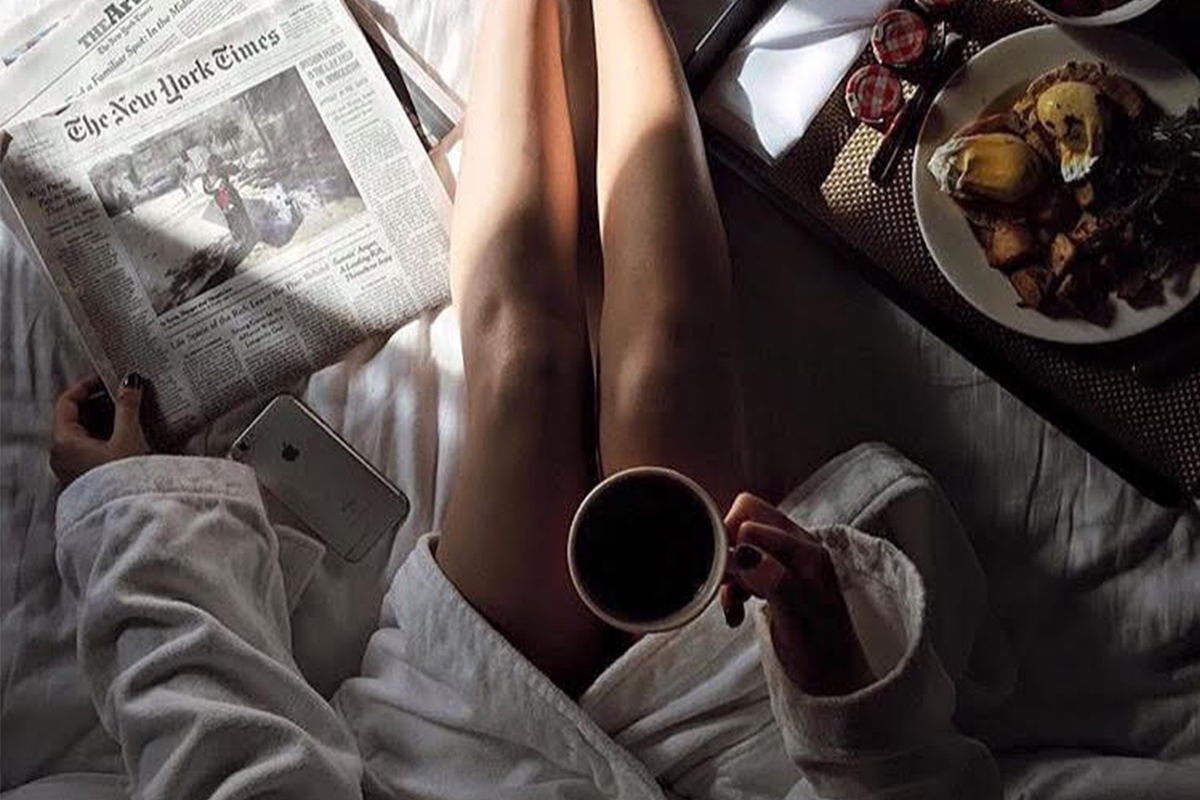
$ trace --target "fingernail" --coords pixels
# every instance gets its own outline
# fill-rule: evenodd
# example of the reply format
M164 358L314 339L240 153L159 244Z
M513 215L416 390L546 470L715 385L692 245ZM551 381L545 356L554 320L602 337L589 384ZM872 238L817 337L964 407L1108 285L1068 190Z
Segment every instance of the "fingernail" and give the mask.
M136 372L130 372L125 377L122 382L123 387L135 390L139 390L143 388L144 380L140 374Z
M739 569L744 570L750 570L757 566L762 560L762 554L758 549L750 545L741 544L737 546L734 552L734 560Z

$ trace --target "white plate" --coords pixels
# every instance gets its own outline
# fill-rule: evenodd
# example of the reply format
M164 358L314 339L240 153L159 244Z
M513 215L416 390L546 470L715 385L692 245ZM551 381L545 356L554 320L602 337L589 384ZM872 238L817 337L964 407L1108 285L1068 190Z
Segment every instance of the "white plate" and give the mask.
M1068 343L1100 343L1126 338L1148 330L1178 313L1200 294L1200 269L1195 270L1183 297L1168 290L1166 304L1138 311L1116 299L1116 314L1109 328L1080 320L1057 320L1018 306L1018 297L1004 274L988 265L984 253L956 202L941 192L926 166L935 149L1001 98L1012 96L1042 74L1073 59L1107 63L1112 71L1136 81L1154 102L1172 114L1180 114L1200 99L1200 79L1178 60L1150 42L1120 31L1042 26L1008 36L980 52L955 74L934 102L922 128L914 160L913 187L917 217L926 245L942 272L956 290L978 310L1002 325L1040 339Z
M1050 19L1060 24L1087 27L1108 26L1125 22L1146 13L1159 4L1162 0L1131 0L1123 5L1092 16L1067 16L1055 12L1035 0L1026 0L1029 4L1035 7Z

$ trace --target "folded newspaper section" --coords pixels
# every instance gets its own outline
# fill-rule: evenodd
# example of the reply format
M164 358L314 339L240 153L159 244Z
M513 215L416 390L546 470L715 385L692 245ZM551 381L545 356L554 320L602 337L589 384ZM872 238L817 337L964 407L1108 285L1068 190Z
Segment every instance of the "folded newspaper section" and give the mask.
M0 97L0 126L56 111L67 103L87 94L108 80L126 73L129 69L171 53L182 44L246 13L267 6L268 0L94 0L77 4L78 10L60 22L46 38L4 72L5 90Z
M447 299L448 203L418 138L342 0L279 3L197 40L85 97L58 115L16 125L0 174L34 246L81 330L94 361L109 387L131 369L154 377L151 430L174 440L239 403L277 390L298 375L329 364L362 339L391 329Z

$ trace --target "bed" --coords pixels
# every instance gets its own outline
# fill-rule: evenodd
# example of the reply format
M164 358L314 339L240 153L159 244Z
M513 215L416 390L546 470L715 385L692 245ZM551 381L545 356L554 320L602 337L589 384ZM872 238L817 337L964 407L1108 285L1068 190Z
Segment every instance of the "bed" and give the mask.
M979 735L995 748L1011 798L1200 797L1200 505L1170 510L1151 503L947 347L848 273L838 260L777 215L737 179L717 168L716 178L734 257L749 410L750 484L777 499L834 455L865 439L886 439L937 477L971 533L988 577L992 608L1008 636L1019 677ZM0 494L0 737L0 791L63 772L121 772L119 752L100 727L75 661L73 610L58 580L53 551L53 522L57 485L46 460L51 405L63 386L90 371L79 340L47 282L7 229L0 228ZM296 657L310 679L327 693L355 669L385 586L420 534L438 526L451 486L461 425L461 357L454 311L446 308L355 349L342 361L298 383L293 389L407 492L413 513L392 542L353 567L329 557L305 594L294 619ZM480 0L387 0L381 11L447 83L463 94ZM256 409L248 406L219 420L187 443L188 452L220 454ZM22 0L0 0L1 16Z

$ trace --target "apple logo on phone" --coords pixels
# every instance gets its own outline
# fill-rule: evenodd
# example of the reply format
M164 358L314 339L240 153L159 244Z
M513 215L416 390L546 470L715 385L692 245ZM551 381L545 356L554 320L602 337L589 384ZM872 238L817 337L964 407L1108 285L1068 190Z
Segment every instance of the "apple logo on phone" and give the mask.
M282 449L281 456L285 462L292 462L296 460L300 454L299 449L289 443L285 442Z

